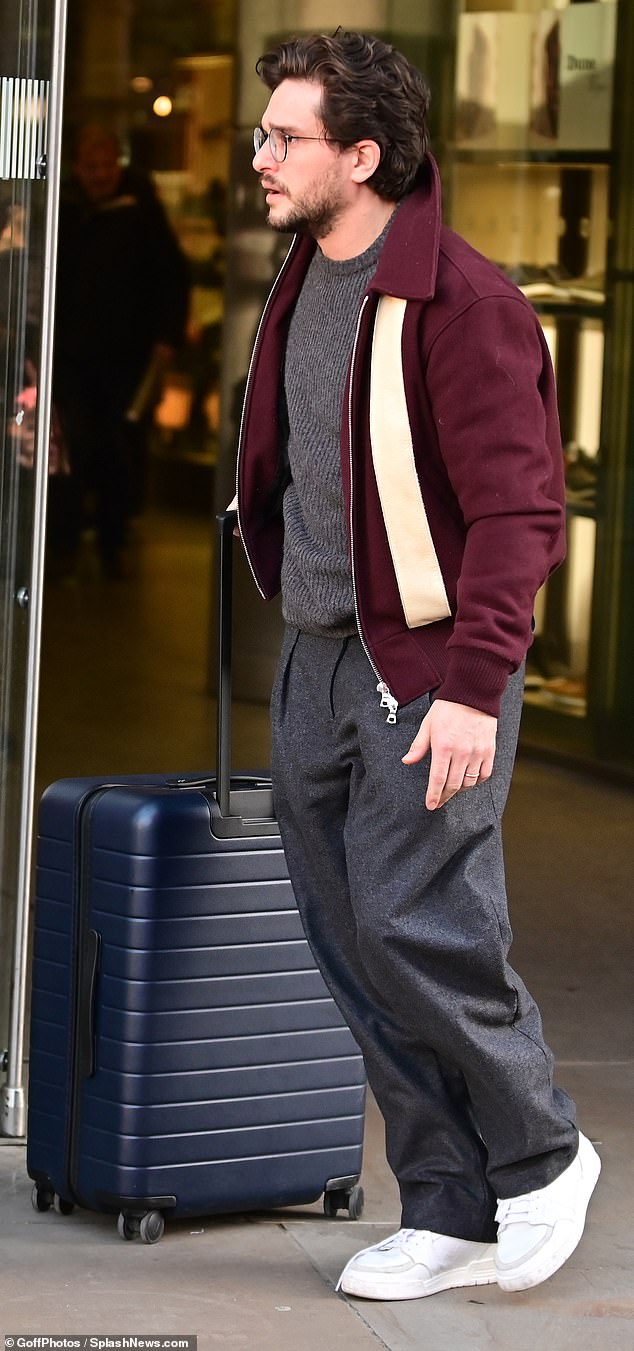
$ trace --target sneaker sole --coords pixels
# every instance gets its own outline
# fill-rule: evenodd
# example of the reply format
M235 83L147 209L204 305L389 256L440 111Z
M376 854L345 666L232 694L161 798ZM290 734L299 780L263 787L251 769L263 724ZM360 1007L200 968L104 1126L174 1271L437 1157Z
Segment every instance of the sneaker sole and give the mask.
M362 1298L386 1301L394 1301L420 1298L454 1288L495 1284L497 1277L494 1258L468 1264L462 1268L455 1268L431 1280L417 1281L414 1276L410 1281L395 1275L382 1277L379 1273L350 1272L343 1278L340 1288L345 1294Z
M577 1247L584 1232L587 1209L601 1171L601 1160L588 1140L589 1150L583 1147L587 1157L582 1163L582 1194L584 1201L582 1212L576 1227L566 1235L565 1239L557 1249L550 1251L546 1258L543 1252L534 1254L524 1267L505 1273L497 1268L497 1280L501 1289L507 1292L516 1292L534 1287L552 1276L569 1258Z

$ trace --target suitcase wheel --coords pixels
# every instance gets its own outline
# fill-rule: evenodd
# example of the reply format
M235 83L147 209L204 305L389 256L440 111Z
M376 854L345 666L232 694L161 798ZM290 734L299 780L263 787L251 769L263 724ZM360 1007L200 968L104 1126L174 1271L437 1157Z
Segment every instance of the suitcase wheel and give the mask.
M59 1214L65 1216L69 1215L73 1212L75 1207L73 1203L63 1198L59 1195L55 1193L53 1200L53 1206L55 1211Z
M130 1216L123 1212L120 1212L117 1222L117 1230L120 1238L127 1240L132 1240L138 1236L140 1228L140 1222L138 1217Z
M140 1234L141 1238L144 1243L152 1244L158 1242L164 1233L165 1224L163 1216L159 1211L154 1210L146 1213L140 1221Z
M35 1211L41 1213L48 1211L54 1203L54 1192L49 1188L40 1186L36 1183L33 1187L31 1194L31 1202Z
M127 1212L120 1212L117 1223L118 1235L125 1240L131 1240L139 1236L144 1243L153 1244L159 1241L164 1232L165 1223L162 1213L156 1210L146 1212L141 1216L131 1214Z
M362 1216L364 1205L364 1195L363 1188L356 1183L351 1189L334 1189L326 1191L324 1195L324 1211L327 1217L335 1218L339 1210L347 1209L349 1218L356 1221Z

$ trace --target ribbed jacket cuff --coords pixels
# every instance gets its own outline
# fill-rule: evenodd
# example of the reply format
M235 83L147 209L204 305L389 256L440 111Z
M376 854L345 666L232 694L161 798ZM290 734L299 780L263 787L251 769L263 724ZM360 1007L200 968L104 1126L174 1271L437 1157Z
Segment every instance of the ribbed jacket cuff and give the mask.
M470 706L499 718L501 699L513 668L508 662L490 653L468 648L451 647L448 652L449 662L447 673L440 687L435 690L434 697Z

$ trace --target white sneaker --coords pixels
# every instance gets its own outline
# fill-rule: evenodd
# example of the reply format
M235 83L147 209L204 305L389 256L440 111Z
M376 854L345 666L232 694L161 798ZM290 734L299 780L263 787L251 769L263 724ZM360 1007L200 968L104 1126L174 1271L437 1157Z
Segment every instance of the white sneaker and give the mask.
M546 1187L512 1198L499 1201L496 1216L498 1223L498 1242L495 1262L498 1282L503 1291L517 1291L532 1287L547 1279L559 1269L571 1255L582 1237L588 1204L599 1177L601 1162L590 1141L580 1132L578 1153L568 1168Z
M342 1273L336 1288L348 1294L371 1299L388 1300L401 1300L418 1298L456 1287L492 1284L497 1280L494 1259L495 1245L463 1240L423 1230L402 1229L383 1241L361 1251L351 1258Z

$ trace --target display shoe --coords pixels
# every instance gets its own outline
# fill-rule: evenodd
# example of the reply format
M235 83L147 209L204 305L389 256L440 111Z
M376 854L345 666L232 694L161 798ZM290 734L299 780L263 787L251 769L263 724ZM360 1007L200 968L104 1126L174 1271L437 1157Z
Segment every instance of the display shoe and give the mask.
M539 1284L555 1273L571 1255L582 1237L588 1204L599 1177L601 1162L591 1142L580 1133L578 1152L570 1166L550 1184L538 1190L499 1201L496 1216L498 1223L498 1241L495 1261L498 1283L505 1291L519 1291Z
M456 1287L492 1284L497 1280L494 1259L495 1245L459 1239L424 1230L402 1229L395 1234L353 1256L344 1268L336 1288L350 1295L386 1301L418 1298Z

